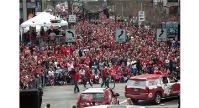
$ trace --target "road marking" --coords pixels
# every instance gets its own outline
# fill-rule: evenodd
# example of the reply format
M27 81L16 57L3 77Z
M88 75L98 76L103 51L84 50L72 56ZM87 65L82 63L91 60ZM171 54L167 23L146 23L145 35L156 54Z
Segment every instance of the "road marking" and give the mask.
M123 100L125 101L120 102L120 104L127 102L127 100Z

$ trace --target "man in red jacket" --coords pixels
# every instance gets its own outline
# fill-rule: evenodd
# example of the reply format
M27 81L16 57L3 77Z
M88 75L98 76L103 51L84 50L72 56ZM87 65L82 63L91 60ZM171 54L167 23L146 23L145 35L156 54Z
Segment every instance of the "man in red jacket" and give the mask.
M76 69L75 68L74 81L75 87L74 88L74 92L76 92L76 91L76 87L78 91L77 92L79 92L78 82L80 79L80 74L78 70Z

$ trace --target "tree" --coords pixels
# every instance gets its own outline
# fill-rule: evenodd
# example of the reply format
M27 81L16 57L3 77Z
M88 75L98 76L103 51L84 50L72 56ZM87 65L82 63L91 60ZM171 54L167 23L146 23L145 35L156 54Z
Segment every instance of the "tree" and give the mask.
M180 18L178 14L167 15L166 12L166 11L162 5L162 3L154 3L150 1L152 0L145 0L142 2L142 11L145 11L146 18L145 16L146 21L143 23L150 23L150 25L160 25L162 22L175 21L177 22L180 21ZM126 17L132 18L133 17L137 17L138 19L138 11L140 11L141 9L141 2L137 0L131 0L129 1L120 2L114 1L113 0L113 4L116 5L115 11L115 15L122 15L122 2L123 4L123 16Z

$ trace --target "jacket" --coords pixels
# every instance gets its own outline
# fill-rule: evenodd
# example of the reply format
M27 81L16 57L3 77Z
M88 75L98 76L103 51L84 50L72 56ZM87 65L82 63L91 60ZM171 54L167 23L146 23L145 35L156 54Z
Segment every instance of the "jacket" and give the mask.
M80 74L81 73L77 72L74 74L74 78L72 78L76 81L79 81L80 79Z
M108 75L108 70L107 73L105 69L100 70L102 71L102 75L103 77L107 77Z
M86 69L85 72L85 77L90 77L90 69Z
M90 71L90 69L86 69L85 71L85 75L86 79L84 80L89 81L91 76Z

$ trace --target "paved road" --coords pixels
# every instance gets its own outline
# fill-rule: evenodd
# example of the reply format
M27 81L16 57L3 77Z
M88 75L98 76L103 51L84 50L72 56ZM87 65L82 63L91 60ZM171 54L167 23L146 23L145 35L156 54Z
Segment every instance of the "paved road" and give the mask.
M50 103L52 108L72 108L73 105L76 105L76 103L80 94L85 88L84 89L83 85L79 85L80 91L79 93L74 93L74 86L72 85L67 85L65 86L47 86L43 88L44 92L42 107L43 108L45 108L45 105L48 103ZM152 105L154 104L150 101L146 101L140 100L138 104L135 106L145 106L147 108L177 108L178 104L178 99L174 98L170 98L172 99L163 99L161 105ZM124 95L124 91L125 85L127 83L116 83L115 92L120 94L119 98L121 105L125 105L126 103L126 99ZM94 84L93 88L94 87L100 87L100 84ZM90 85L87 85L87 87L90 87Z

